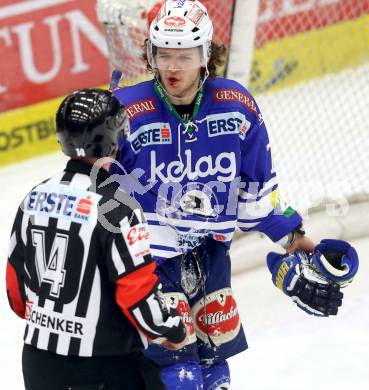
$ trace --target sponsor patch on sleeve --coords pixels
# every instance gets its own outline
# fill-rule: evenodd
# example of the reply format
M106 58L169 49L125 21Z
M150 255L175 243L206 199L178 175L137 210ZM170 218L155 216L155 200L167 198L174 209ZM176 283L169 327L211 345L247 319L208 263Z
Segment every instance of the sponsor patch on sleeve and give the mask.
M256 104L253 98L249 95L237 90L233 89L220 89L215 91L213 97L216 102L239 102L249 110L255 114L259 114Z
M242 140L244 139L248 130L249 130L251 126L251 122L247 120L245 115L239 112L231 112L229 113L224 113L211 115L207 116L208 136L211 137L215 137L219 136L226 135L238 134Z
M131 104L125 109L127 113L129 121L140 115L151 113L157 111L157 106L154 100L155 99L145 99L147 100L142 100L135 102Z
M129 225L128 221L125 223L121 224L121 230L126 244L129 252L135 264L141 263L145 262L144 261L143 257L150 253L149 242L149 233L147 224L139 224L132 226Z

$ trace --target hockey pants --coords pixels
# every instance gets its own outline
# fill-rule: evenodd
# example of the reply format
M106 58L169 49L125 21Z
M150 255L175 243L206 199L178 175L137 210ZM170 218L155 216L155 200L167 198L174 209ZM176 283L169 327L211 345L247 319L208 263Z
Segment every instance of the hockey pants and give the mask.
M228 248L223 244L211 239L206 239L202 245L184 255L169 259L158 266L157 273L162 284L165 297L167 304L177 308L180 313L190 335L188 345L179 351L174 351L163 348L158 345L151 345L144 354L157 364L163 367L163 380L168 389L190 389L190 387L181 387L169 386L168 378L183 379L193 375L185 367L187 363L192 366L191 372L202 378L205 371L208 377L214 378L214 383L226 377L229 384L229 371L226 359L241 352L247 348L247 344L237 307L231 288L231 266ZM203 380L205 390L217 389Z

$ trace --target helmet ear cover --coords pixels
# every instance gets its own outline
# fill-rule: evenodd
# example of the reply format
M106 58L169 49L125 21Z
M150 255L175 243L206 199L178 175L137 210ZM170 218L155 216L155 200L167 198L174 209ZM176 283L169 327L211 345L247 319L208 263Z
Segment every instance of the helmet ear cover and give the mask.
M66 97L61 104L56 114L56 135L64 153L71 157L98 157L96 158L111 156L116 153L119 138L125 136L128 131L128 119L123 107L111 92L99 89L82 89Z

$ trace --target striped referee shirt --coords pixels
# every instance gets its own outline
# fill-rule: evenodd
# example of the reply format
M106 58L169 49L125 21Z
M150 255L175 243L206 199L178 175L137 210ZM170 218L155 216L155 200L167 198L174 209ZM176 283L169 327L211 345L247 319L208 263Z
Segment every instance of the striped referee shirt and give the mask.
M149 235L140 206L112 182L108 173L103 168L97 169L79 160L70 160L64 172L36 186L25 198L18 209L11 235L6 277L8 298L12 309L27 322L24 338L25 343L35 347L62 355L81 356L103 356L124 354L147 346L147 339L164 337L173 342L183 341L185 330L177 312L168 312L161 299L157 278L154 273L155 265L151 257L149 247Z

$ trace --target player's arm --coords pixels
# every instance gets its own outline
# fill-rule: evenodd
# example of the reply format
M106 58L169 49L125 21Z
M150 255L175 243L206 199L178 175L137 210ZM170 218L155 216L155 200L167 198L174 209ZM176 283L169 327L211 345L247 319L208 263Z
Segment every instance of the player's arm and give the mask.
M25 318L25 303L24 278L24 244L21 231L22 227L23 211L19 208L12 228L9 248L6 272L6 287L8 299L11 308L20 318Z
M264 233L273 241L278 243L285 248L289 248L294 251L298 248L309 252L314 249L315 244L305 236L298 233L302 220L299 214L280 197L277 174L273 165L271 148L265 124L255 102L255 112L247 115L252 120L250 128L241 142L241 156L240 185L238 203L238 227L244 231L258 231ZM290 232L294 232L292 243Z
M291 232L280 240L278 243L289 253L295 253L297 250L301 250L307 253L312 253L314 250L316 245L310 238L305 235L305 230L301 224Z
M149 246L149 233L141 211L137 209L132 212L131 216L123 219L120 223L120 232L110 235L108 247L108 268L111 280L116 283L116 301L125 315L136 328L150 340L164 342L169 341L164 345L170 348L171 344L179 344L179 349L186 337L186 331L178 313L172 309L168 310L161 295L158 279L154 272L156 265L151 256Z

